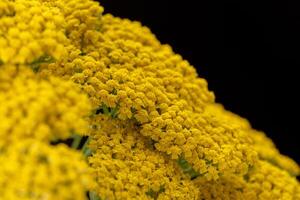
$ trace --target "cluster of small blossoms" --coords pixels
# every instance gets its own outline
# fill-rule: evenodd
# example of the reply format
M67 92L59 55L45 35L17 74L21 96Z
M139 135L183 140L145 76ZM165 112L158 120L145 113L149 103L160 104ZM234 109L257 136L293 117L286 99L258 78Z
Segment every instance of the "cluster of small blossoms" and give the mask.
M242 118L235 114L225 110L221 105L217 104L212 104L206 107L208 109L223 118L223 119L231 122L231 124L235 124L239 126L242 130L244 132L252 139L254 148L258 155L261 160L264 160L275 166L280 168L288 172L293 176L297 176L300 175L300 168L298 164L290 158L284 155L280 154L280 153L271 139L266 136L263 132L252 129L250 124L247 120Z
M69 56L54 63L44 66L39 73L43 76L56 75L72 81L78 84L81 89L88 94L94 108L98 112L93 122L111 124L113 120L118 120L118 124L135 124L134 132L152 143L152 150L158 154L165 154L166 158L173 160L183 157L199 175L203 181L212 181L224 177L233 176L239 178L247 175L249 170L257 163L257 152L262 160L261 154L255 150L257 146L249 132L253 131L250 127L246 128L242 119L234 120L230 123L232 117L223 110L216 113L209 105L214 105L214 95L208 91L206 81L198 77L193 67L178 55L173 53L172 49L167 45L161 45L148 28L142 27L139 23L114 17L108 14L99 19L100 28L86 31L83 41L78 49L78 45L67 47ZM117 142L107 146L96 148L96 152L90 160L97 173L98 181L101 186L98 192L100 196L109 196L114 199L127 199L121 195L131 195L127 188L111 189L109 182L113 185L120 179L114 177L102 182L104 175L100 175L99 170L108 171L102 162L109 163L109 166L120 165L120 160L115 158L115 153L110 156L106 156L110 152L120 152L121 146ZM107 136L115 136L115 128L111 127L92 135L91 144L101 146L108 141ZM111 118L96 117L105 114ZM128 180L124 179L122 183L127 186ZM123 162L130 158L123 157ZM149 146L144 145L145 141L141 141L142 146ZM284 157L277 153L277 157ZM286 163L291 167L292 163ZM297 165L293 165L295 171ZM113 166L112 171L117 170ZM134 191L132 195L138 195ZM105 161L101 157L105 156Z
M58 8L47 6L43 1L33 0L29 1L25 0L8 1L4 0L0 4L0 117L0 163L0 199L36 200L41 199L53 200L57 199L64 200L74 199L83 200L87 199L86 192L94 188L94 181L91 170L80 152L73 150L64 144L53 145L59 141L67 139L75 134L85 134L88 129L88 117L91 111L91 107L88 99L74 83L62 80L57 77L51 77L43 78L34 72L43 64L54 61L67 54L65 47L68 41L65 32L65 25L64 16Z
M29 69L28 66L24 65L18 65L18 66L11 64L0 64L0 91L8 91L11 86L13 80L17 77L20 79L22 78L24 80L33 78L35 75L32 70Z
M103 11L103 7L99 6L99 2L88 0L39 0L52 9L58 8L61 14L64 18L64 32L66 36L69 40L69 45L73 45L80 49L84 45L85 41L86 34L93 31L99 30L101 27L101 19Z
M251 130L250 135L255 144L254 147L258 154L261 159L267 161L272 164L290 173L292 176L296 176L300 175L300 168L298 164L295 161L288 157L284 155L280 154L280 153L270 138L266 137L266 135L262 132L254 130Z
M0 2L0 17L7 16L13 16L15 14L14 10L14 6L13 2L11 2L8 0L4 0Z
M35 0L23 0L9 1L5 0L0 7L0 14L3 13L0 18L0 61L4 63L22 64L31 63L44 56L50 56L55 59L58 59L66 54L64 48L64 44L66 41L66 37L64 34L64 17L58 9L50 8L39 1Z
M248 171L244 176L227 175L223 176L217 181L208 181L202 177L197 177L194 182L202 192L199 193L199 199L239 199L244 200L261 199L265 200L272 199L278 199L293 200L300 199L300 185L296 178L300 173L299 165L291 159L279 153L274 144L264 133L253 129L247 120L239 116L224 109L223 105L217 104L212 104L207 106L207 109L224 119L237 126L251 138L253 142L253 146L259 157L259 161L252 167Z
M139 127L138 132L143 136L150 138L155 142L154 146L159 151L170 155L171 159L177 160L181 156L185 157L194 169L209 179L217 179L221 173L245 173L249 166L253 165L256 156L251 146L251 141L238 130L215 117L205 113L205 105L214 101L214 95L208 90L206 81L198 77L193 67L178 55L174 54L169 46L164 46L152 48L151 44L144 46L142 42L150 38L155 41L155 37L146 29L137 23L133 24L134 31L131 35L143 31L145 34L140 34L136 40L130 40L133 36L128 37L120 32L127 32L126 28L113 22L111 26L117 26L118 38L113 37L112 30L106 28L112 16L103 16L101 31L86 35L91 43L81 47L85 54L80 50L73 47L69 49L69 56L65 59L42 67L39 73L45 76L54 74L74 81L88 94L95 109L102 109L103 106L115 112L115 118L125 121L135 121ZM218 124L220 128L215 128ZM126 20L125 24L130 22ZM148 36L144 36L147 32Z
M89 199L218 199L288 199L300 199L299 184L295 178L299 173L299 166L292 160L280 154L273 143L262 133L252 129L247 120L227 111L220 105L215 103L214 94L208 90L207 81L198 76L194 67L173 51L170 46L161 44L150 30L139 23L115 17L109 14L102 15L103 9L97 2L90 0L3 0L0 5L0 121L7 122L0 125L0 154L0 161L7 159L11 161L3 167L3 175L0 171L0 186L7 185L11 188L3 193L3 199L85 199L85 192L90 189ZM53 146L53 140L69 139L73 133L89 136L83 148L90 170L86 170L87 165L77 153L62 144ZM8 180L9 175L14 173L18 170L24 170L20 186ZM41 183L45 171L52 176L46 184ZM92 171L97 184L95 185L88 171ZM29 181L37 187L28 188ZM39 167L32 169L30 162ZM18 169L25 162L26 168ZM78 146L83 143L74 139ZM37 173L30 179L28 174ZM42 148L41 153L37 152L36 148ZM9 170L9 166L16 166Z
M141 26L141 24L137 22L132 22L126 19L115 18L111 15L104 15L103 19L102 32L106 39L116 44L116 48L121 49L110 53L109 58L113 64L124 66L127 56L132 56L132 61L130 62L134 69L125 66L130 72L143 69L143 74L140 76L150 77L154 78L160 86L164 88L161 92L165 94L168 99L178 99L187 101L189 110L190 109L197 112L203 112L203 105L210 102L214 102L214 94L208 90L206 80L198 77L195 68L191 65L179 55L174 53L172 49L169 45L162 45L150 31L148 28ZM131 55L135 53L135 57Z
M287 172L278 168L266 161L259 161L256 166L251 169L246 175L242 177L229 175L230 176L222 176L219 180L215 181L206 181L200 177L194 180L194 182L198 187L200 191L198 199L213 200L233 199L240 200L251 200L255 199L264 200L274 199L291 200L295 200L300 199L300 187L299 183L295 177L293 177Z
M2 138L0 141L0 147L3 145L7 145L7 141L13 141L25 138L35 138L42 141L51 141L61 139L63 140L69 138L72 132L86 133L88 128L88 124L85 118L89 115L90 105L86 96L79 93L79 89L74 83L61 80L55 77L51 77L47 80L40 79L34 76L30 78L22 76L17 76L10 81L9 87L0 91L0 137ZM25 74L27 70L32 70L29 68L24 68L18 73Z
M198 188L191 182L189 177L182 172L180 168L163 154L157 151L153 146L153 142L149 139L140 136L134 123L127 124L119 120L109 119L109 116L96 116L92 122L92 127L90 147L93 151L93 155L89 158L89 162L94 170L98 185L98 192L103 199L147 199L156 198L161 200L166 199L192 199L196 199L198 195Z
M102 18L102 27L101 31L104 32L107 37L114 41L121 39L135 41L140 43L145 47L150 47L154 50L160 50L162 46L160 42L157 39L154 34L152 34L150 29L147 27L142 26L140 22L135 21L133 22L127 19L122 19L114 16L110 14L105 14Z
M71 149L64 145L51 146L43 142L33 139L26 139L14 142L4 151L0 153L0 160L1 164L0 169L0 199L11 200L38 200L42 199L55 200L68 200L72 199L81 200L86 200L86 190L93 188L93 183L90 172L82 155L76 151Z
M80 90L74 83L61 80L55 77L50 77L47 79L42 79L35 74L29 66L22 66L8 65L4 64L0 68L0 138L1 136L0 145L0 199L15 200L13 199L28 200L46 199L51 200L59 199L63 200L72 199L74 194L78 200L86 200L86 192L94 187L94 183L90 169L81 153L71 149L63 144L52 146L52 142L69 138L74 132L83 134L87 132L88 126L88 122L86 118L90 113L90 105L87 97L79 92Z

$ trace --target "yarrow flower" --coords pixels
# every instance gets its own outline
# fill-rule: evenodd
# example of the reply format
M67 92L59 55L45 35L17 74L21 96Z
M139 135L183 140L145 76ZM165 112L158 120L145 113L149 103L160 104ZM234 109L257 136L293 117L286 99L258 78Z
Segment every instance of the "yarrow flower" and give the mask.
M246 175L242 177L236 176L224 176L216 181L207 181L198 177L194 182L198 187L200 191L198 199L234 199L241 200L264 199L288 199L290 200L299 199L300 189L299 183L295 177L291 177L287 172L280 169L265 161L259 161L257 165L249 171Z
M231 122L231 124L235 124L241 128L248 135L249 135L253 142L253 146L255 150L258 154L259 158L268 162L273 165L286 171L292 176L296 176L300 175L300 168L298 164L290 158L284 155L280 154L274 143L263 132L259 131L253 129L250 124L247 120L242 118L235 114L225 110L223 106L219 104L212 104L206 107L212 112L223 118L223 119Z
M91 0L1 0L0 8L0 164L0 199L70 200L131 199L232 199L250 200L257 199L265 200L276 199L295 200L300 199L300 187L296 177L300 172L299 165L279 152L272 141L263 132L253 129L248 121L228 111L221 105L216 103L214 93L209 90L206 80L200 77L193 66L173 51L169 45L160 43L150 29L137 22L119 18L109 14L103 14L104 9L99 3Z
M91 44L86 46L85 55L81 55L81 51L70 47L70 60L64 60L42 67L40 72L42 76L53 75L62 76L66 79L78 83L80 88L89 95L91 101L96 109L103 110L103 106L115 111L114 117L126 121L135 121L139 128L138 132L142 135L150 138L155 141L155 148L161 152L165 153L175 160L182 156L186 158L194 168L209 179L217 179L221 173L245 173L248 167L255 163L255 153L251 148L249 139L241 134L239 130L224 124L215 117L203 114L205 105L214 101L214 95L208 91L206 81L197 77L196 70L178 55L174 54L168 46L154 47L150 45L144 47L141 31L149 34L147 36L155 41L155 37L143 27L135 23L131 26L135 28L132 36L137 32L141 37L136 36L137 41L128 39L126 33L123 40L121 32L127 32L126 26L118 25L117 33L121 35L116 40L110 30L105 28L105 19L102 26L104 31L99 31L89 35ZM213 121L221 127L215 129L208 121ZM129 23L129 21L123 22L119 20L119 23ZM233 138L231 132L235 132Z
M88 100L86 96L80 93L79 89L71 82L63 81L55 77L51 77L47 80L44 80L37 77L34 77L32 73L26 71L31 70L28 68L22 68L19 72L20 78L18 74L11 81L7 81L9 87L0 90L0 137L2 138L0 141L0 147L3 146L9 145L10 142L27 138L34 138L43 141L52 141L60 139L66 139L70 137L72 133L86 134L88 130L88 124L86 120L90 112L91 108ZM27 72L29 76L24 76ZM7 67L11 68L14 66L9 66Z
M66 37L64 34L64 20L63 16L59 10L54 8L51 8L39 1L17 0L13 2L5 0L0 7L0 13L9 13L0 17L0 60L5 63L21 64L25 64L33 62L43 56L50 56L57 59L65 55L64 44L66 41Z
M109 119L111 117L105 116L97 116L92 123L93 128L90 146L94 153L89 159L89 163L94 171L95 176L98 183L96 190L104 199L148 199L151 197L159 196L159 199L169 199L171 195L175 199L195 199L198 195L198 188L191 182L189 177L182 172L180 168L165 155L154 149L152 141L139 135L134 124L127 124L119 120Z
M64 200L75 199L82 200L86 199L86 192L94 186L94 184L91 172L81 154L63 145L53 146L31 139L16 141L4 151L0 151L0 160L1 164L0 169L0 199L10 200L21 199L19 200L40 199L59 199Z

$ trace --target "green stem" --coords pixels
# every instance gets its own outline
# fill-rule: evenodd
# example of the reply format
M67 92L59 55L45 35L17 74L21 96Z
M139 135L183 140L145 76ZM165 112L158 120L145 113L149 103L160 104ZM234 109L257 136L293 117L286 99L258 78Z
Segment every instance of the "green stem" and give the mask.
M101 200L101 199L95 192L91 192L90 190L89 195L89 199L92 200Z
M106 115L110 115L110 113L109 109L105 104L103 107L103 113Z
M86 141L83 146L82 151L85 157L86 157L90 156L92 152L90 148L88 146L90 140L90 136Z
M71 145L72 148L77 149L79 148L81 142L82 136L75 134L73 137L73 141Z
M87 148L83 153L85 157L89 157L92 153L91 149Z
M90 140L90 137L88 137L84 144L82 148L83 151L86 151L84 150L88 148L88 144Z

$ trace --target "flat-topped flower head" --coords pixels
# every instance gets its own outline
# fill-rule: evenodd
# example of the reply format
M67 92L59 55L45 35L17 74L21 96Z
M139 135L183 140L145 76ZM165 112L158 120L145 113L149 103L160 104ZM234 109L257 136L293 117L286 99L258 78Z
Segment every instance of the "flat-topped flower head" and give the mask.
M279 150L276 147L272 140L265 135L265 133L258 131L253 130L248 132L254 142L254 148L258 153L260 159L264 160L288 172L290 175L295 176L299 176L300 174L300 167L295 161L288 157L284 155L280 154Z
M259 158L268 162L271 164L276 166L286 171L294 176L298 176L300 173L300 168L298 164L290 158L286 156L281 154L274 144L271 139L266 136L262 131L258 131L252 128L249 122L245 119L231 112L226 110L219 104L212 104L207 107L209 110L225 120L231 123L229 124L235 125L242 128L243 132L250 137L253 142L253 146L254 150L258 153Z
M21 75L20 76L16 75L16 77L8 82L7 86L0 91L0 137L1 135L0 145L10 145L4 143L14 140L21 140L24 138L35 138L42 141L49 141L59 139L66 139L71 136L72 133L85 134L88 129L88 124L86 118L91 114L90 105L87 97L83 94L81 94L79 89L73 82L64 81L54 77L51 77L47 80L43 80L36 77L28 77ZM29 68L24 67L22 71L26 74L26 72Z
M0 12L0 61L4 63L21 64L30 64L46 56L54 59L58 59L66 55L64 44L68 43L65 35L65 24L64 17L58 8L51 8L45 5L39 0L18 0L14 1L1 1Z
M101 22L102 14L104 9L99 4L97 1L87 0L39 0L52 9L59 9L64 18L65 28L65 33L66 37L70 40L71 44L75 46L80 49L85 46L85 36L88 31L95 32L99 31L101 28Z
M51 146L45 143L30 139L20 140L10 144L6 151L0 151L0 199L11 200L39 200L43 199L52 200L68 200L72 199L77 200L86 200L86 192L94 187L93 177L90 170L83 157L80 153L73 150L62 144L61 145Z
M143 46L148 47L150 47L156 50L157 50L161 49L162 45L156 37L151 31L148 27L142 26L143 25L139 22L135 21L134 22L127 19L123 19L118 17L114 17L113 15L109 14L105 14L102 18L102 23L101 32L106 33L104 34L112 40L131 40L136 42L140 42Z
M216 181L208 181L200 177L194 180L194 182L199 189L199 195L198 199L204 199L208 200L221 199L249 200L259 199L260 200L281 199L288 200L296 200L300 199L300 185L296 178L291 176L285 171L280 169L266 161L259 161L257 165L249 171L246 175L242 177L229 175L230 176L224 176Z
M109 116L99 116L91 123L93 124L92 139L90 145L94 152L89 158L89 162L94 172L98 184L96 191L101 199L162 199L170 199L170 197L177 199L196 199L198 195L198 190L190 180L179 168L176 163L163 154L154 149L151 140L143 137L136 131L136 127L132 124L125 123L119 120L109 119L104 119Z
M276 199L289 200L300 199L299 184L295 178L300 172L299 166L289 158L280 154L273 143L261 132L254 130L248 121L226 110L219 104L215 103L215 96L208 88L206 80L200 77L193 66L173 51L169 45L160 43L150 29L139 23L105 14L98 2L90 0L1 0L0 6L0 164L0 199L41 200L85 200L88 192L91 199L160 199L220 199L263 200ZM72 147L81 148L86 159L82 158L79 153L59 143L68 143L75 134Z
M84 55L75 47L69 47L69 58L42 67L39 73L43 76L52 75L61 76L78 84L81 89L87 93L95 109L102 113L106 108L112 117L125 121L135 121L140 134L155 141L155 148L161 152L168 154L175 160L182 156L186 158L194 168L209 179L216 179L224 173L231 173L244 174L255 161L256 154L250 146L251 142L237 126L226 125L226 121L205 109L206 105L214 102L214 94L208 90L206 81L198 77L195 69L167 46L158 43L151 45L156 40L151 32L137 23L115 19L111 16L102 18L102 29L98 32L85 35L90 38L90 45L86 46ZM132 28L131 32L126 35L127 29L125 24ZM118 37L114 37L112 31L116 29ZM117 28L109 29L110 23ZM147 37L150 41L146 44Z

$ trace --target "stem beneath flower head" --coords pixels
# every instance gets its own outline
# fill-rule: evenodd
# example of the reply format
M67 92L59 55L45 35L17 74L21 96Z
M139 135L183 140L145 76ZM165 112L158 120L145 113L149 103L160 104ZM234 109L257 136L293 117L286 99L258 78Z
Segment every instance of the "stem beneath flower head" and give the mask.
M80 145L82 138L82 136L75 134L74 133L73 139L73 143L72 141L71 147L74 149L78 149Z
M88 137L84 144L82 148L82 151L85 157L87 157L91 155L92 153L91 149L88 147L89 141L90 141L90 137Z
M101 200L101 198L94 192L90 191L89 194L89 199L92 200Z

